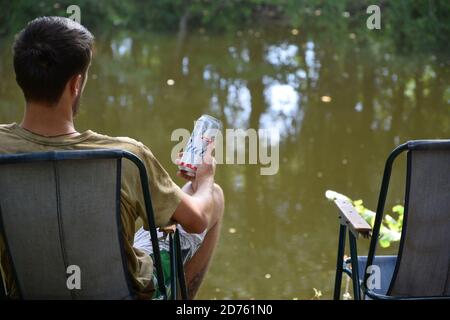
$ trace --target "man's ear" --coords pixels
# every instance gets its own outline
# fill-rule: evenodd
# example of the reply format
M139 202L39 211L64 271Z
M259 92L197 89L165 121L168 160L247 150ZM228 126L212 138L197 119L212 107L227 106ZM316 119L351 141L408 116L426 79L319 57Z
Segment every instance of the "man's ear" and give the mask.
M82 89L83 82L83 78L81 74L75 74L69 81L69 86L70 92L72 96L76 96L79 95Z

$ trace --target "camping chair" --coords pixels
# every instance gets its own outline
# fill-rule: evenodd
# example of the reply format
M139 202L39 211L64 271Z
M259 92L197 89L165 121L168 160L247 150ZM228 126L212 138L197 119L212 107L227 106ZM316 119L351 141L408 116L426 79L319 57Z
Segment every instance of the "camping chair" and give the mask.
M8 254L13 266L13 272L21 299L133 299L136 295L132 292L127 266L126 256L123 250L122 228L120 216L120 199L122 158L135 164L139 170L154 255L159 299L178 298L178 283L183 300L187 298L183 266L181 259L178 232L170 233L171 294L168 298L163 272L146 170L144 165L138 157L127 151L107 149L79 151L56 151L22 154L0 155L0 231L5 240ZM79 266L81 273L81 289L68 289L68 266ZM1 294L6 297L3 281L0 276Z
M334 200L339 209L340 229L334 295L334 299L339 300L343 272L351 277L355 299L450 299L450 140L419 140L405 143L393 150L386 162L373 229L367 223L359 214L347 198L338 196ZM395 158L404 151L407 151L407 170L403 225L399 248L397 256L379 256L375 255L392 168ZM368 236L372 236L367 257L358 256L356 240L359 235ZM349 232L350 261L343 262L347 227ZM373 276L381 276L377 281ZM351 262L351 270L348 263Z

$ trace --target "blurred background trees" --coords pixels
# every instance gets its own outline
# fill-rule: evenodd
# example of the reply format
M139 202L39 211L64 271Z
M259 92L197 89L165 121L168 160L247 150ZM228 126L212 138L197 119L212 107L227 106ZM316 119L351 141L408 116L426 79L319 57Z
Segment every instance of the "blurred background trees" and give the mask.
M49 0L34 1L20 0L0 0L0 35L14 34L22 28L26 22L37 16L44 15L67 15L65 9L73 3L81 7L82 23L95 32L113 32L118 29L149 31L165 31L178 32L180 37L184 37L190 28L203 28L216 33L258 25L280 24L295 27L312 28L323 31L324 36L339 39L340 35L350 32L357 34L358 30L365 31L367 18L366 9L370 4L378 4L381 8L382 34L361 32L374 37L382 36L400 52L436 52L449 53L450 15L450 0L398 0L394 1L350 0L169 0L101 0L97 1L83 0L63 0L59 1Z

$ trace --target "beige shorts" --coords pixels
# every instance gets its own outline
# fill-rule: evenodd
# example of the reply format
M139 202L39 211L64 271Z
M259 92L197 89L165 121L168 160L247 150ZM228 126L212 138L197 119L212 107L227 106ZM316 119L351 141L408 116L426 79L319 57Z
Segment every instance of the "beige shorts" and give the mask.
M195 234L189 233L184 230L181 225L177 225L177 229L179 230L180 242L182 258L184 263L190 260L197 251L203 242L204 238L206 234L206 230L200 234ZM149 255L153 254L153 249L152 247L150 233L141 227L135 234L134 239L134 247L143 251L149 254ZM158 231L158 241L160 249L169 252L169 241L168 237L165 237L163 233Z

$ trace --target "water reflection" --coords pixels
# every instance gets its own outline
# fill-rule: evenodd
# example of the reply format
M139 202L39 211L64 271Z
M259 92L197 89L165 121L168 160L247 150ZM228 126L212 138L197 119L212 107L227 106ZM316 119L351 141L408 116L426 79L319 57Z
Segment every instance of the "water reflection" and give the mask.
M320 62L316 61L315 56L314 48L314 44L312 41L308 41L305 46L306 47L305 54L305 63L308 69L308 77L314 82L318 80L318 76L319 76L318 70L320 67Z
M113 55L113 57L117 59L127 55L131 55L132 45L132 38L128 37L125 38L120 40L112 40L111 43L111 47Z
M269 129L271 128L278 129L281 137L291 136L296 134L303 118L303 113L300 107L300 98L298 93L293 86L285 84L281 84L276 81L270 84L267 84L264 94L266 98L266 102L268 106L267 111L261 115L260 122L260 127L264 129Z
M251 104L251 95L249 90L246 86L242 81L237 80L228 85L227 106L224 111L227 122L228 123L237 128L244 128L248 126L248 120L252 109Z
M219 165L216 178L225 190L227 202L222 239L213 265L200 294L200 298L309 298L314 295L313 288L321 289L326 299L331 296L338 224L334 209L323 197L325 189L333 189L357 198L363 198L369 208L375 206L384 160L394 145L409 139L424 138L447 138L450 127L449 63L433 57L398 56L380 43L368 44L366 48L358 48L351 38L334 44L317 33L303 31L294 37L292 31L272 28L233 35L194 33L180 43L176 35L164 34L97 35L97 48L77 125L82 129L88 128L111 135L130 136L145 142L174 177L176 169L170 162L171 143L170 134L174 128L191 128L194 119L205 112L221 119L226 128L277 128L281 130L279 174L272 176L260 176L258 165ZM9 45L0 48L0 122L20 121L22 113L23 99L14 79ZM399 166L394 177L389 205L400 202L403 196L403 167Z
M281 66L285 65L294 67L298 67L298 62L296 59L298 48L296 45L284 43L280 45L272 45L268 46L267 51L266 58L268 62L276 66Z

